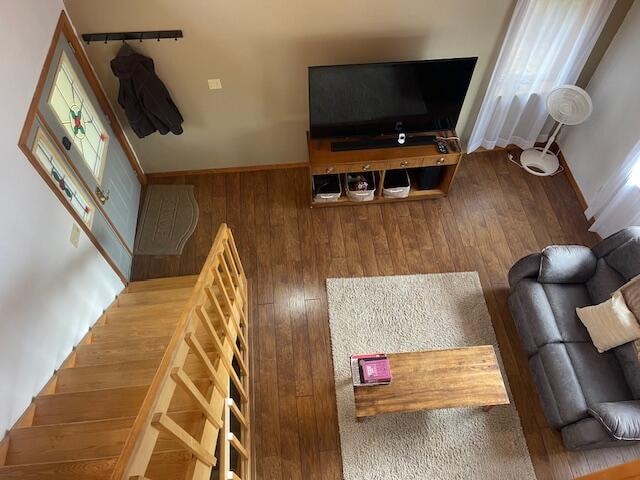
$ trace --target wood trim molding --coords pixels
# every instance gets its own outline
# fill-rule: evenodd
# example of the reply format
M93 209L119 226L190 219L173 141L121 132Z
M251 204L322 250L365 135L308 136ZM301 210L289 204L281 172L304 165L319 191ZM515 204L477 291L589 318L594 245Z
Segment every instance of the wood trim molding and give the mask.
M125 286L129 283L127 278L97 240L88 227L72 207L50 177L44 170L28 146L28 140L29 134L38 114L38 104L44 89L48 72L51 66L56 47L61 35L65 35L75 51L77 59L103 109L109 118L114 132L125 152L143 186L146 185L147 180L139 165L114 113L91 67L66 13L62 10L57 24L32 98L18 142L19 147L32 165L58 198L95 247L118 276ZM122 241L120 234L115 229L118 239ZM46 124L42 121L46 131L50 134ZM123 243L127 251L131 253L129 248ZM54 136L55 145L60 148ZM93 192L88 190L94 200ZM114 228L109 219L109 224ZM73 168L72 163L68 164ZM82 181L85 188L86 184Z
M49 52L43 73L42 84L39 83L40 90L36 90L39 97L46 79L46 75L52 60L52 56L58 39L60 34L64 34L67 40L68 40L83 71L104 112L108 117L112 128L115 134L139 180L142 185L146 185L147 179L145 175L134 151L123 130L122 126L111 105L101 84L73 27L64 9L60 16L52 44L52 47Z
M181 176L188 176L227 173L231 173L254 172L268 170L290 169L308 167L310 163L306 162L300 162L296 163L291 163L271 164L247 166L235 167L226 167L206 169L159 172L151 172L146 174L148 179L157 178Z
M568 165L564 156L559 146L556 143L557 149L557 155L561 165L566 173L566 176L571 186L574 191L583 210L587 210L588 204L571 170Z

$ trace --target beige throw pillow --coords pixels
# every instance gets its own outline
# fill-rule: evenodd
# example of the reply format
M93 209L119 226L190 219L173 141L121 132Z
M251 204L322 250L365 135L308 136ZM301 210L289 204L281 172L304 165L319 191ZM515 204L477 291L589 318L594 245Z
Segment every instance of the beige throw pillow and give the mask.
M635 277L634 277L625 284L619 290L622 294L626 304L628 308L636 317L636 318L640 318L640 275Z
M640 325L636 318L627 306L621 292L616 290L610 299L598 305L575 309L580 319L587 329L591 338L593 343L600 353L632 341L640 339Z

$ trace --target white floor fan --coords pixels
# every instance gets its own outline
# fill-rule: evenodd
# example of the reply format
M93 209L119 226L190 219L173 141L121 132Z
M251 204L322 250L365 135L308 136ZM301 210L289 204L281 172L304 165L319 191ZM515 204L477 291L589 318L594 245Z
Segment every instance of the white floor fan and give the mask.
M550 116L558 123L544 148L533 148L522 151L520 158L520 166L531 174L539 176L549 176L559 172L560 164L557 155L550 151L550 147L556 139L558 133L563 125L579 125L588 119L592 112L592 102L588 93L581 88L573 85L562 85L552 90L547 97L547 106Z

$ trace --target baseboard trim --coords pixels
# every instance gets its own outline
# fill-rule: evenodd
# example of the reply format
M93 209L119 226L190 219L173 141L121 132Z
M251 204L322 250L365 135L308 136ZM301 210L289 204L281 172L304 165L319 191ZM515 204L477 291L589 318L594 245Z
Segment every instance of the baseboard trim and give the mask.
M561 165L566 173L566 176L570 184L574 191L583 210L587 210L588 205L584 196L580 188L577 183L573 174L567 163L559 146L556 144L558 154L557 155Z
M180 176L188 176L214 174L227 173L237 173L270 170L290 169L297 168L308 167L308 162L299 162L297 163L271 164L234 167L226 167L206 169L190 170L146 173L148 178L158 178Z

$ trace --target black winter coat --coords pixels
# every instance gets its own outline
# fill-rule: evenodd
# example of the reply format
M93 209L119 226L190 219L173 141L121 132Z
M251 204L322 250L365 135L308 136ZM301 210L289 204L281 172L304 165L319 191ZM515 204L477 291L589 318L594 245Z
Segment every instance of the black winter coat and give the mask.
M111 69L120 82L118 102L124 109L133 130L140 139L157 131L164 135L171 132L179 136L183 131L181 125L184 120L165 86L155 73L153 60L134 51L129 45L125 43L111 63Z

